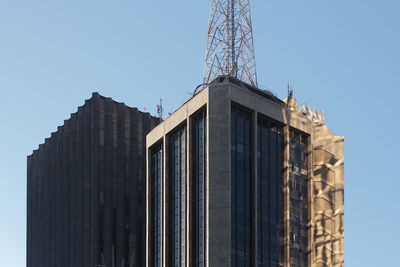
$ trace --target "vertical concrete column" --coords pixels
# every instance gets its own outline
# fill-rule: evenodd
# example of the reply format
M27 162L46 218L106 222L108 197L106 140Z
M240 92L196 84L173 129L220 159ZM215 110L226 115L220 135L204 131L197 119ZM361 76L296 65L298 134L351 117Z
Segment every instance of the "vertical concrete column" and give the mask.
M206 185L204 186L205 188L205 199L206 203L204 216L205 214L205 230L206 238L204 242L205 263L205 267L209 267L210 266L209 261L210 260L209 253L209 239L210 241L209 235L210 231L209 230L209 202L210 196L209 198L210 192L209 187L210 181L209 177L210 177L210 159L209 155L210 149L210 141L209 143L210 137L209 139L210 133L210 107L209 100L208 101L206 108L206 122L207 128L206 137L207 141L206 142L206 146L205 150L207 155L205 164L206 164L206 177L205 181Z
M208 139L209 141L208 154L209 185L207 194L208 196L208 231L207 235L208 239L208 263L210 267L231 266L231 168L231 111L230 94L231 86L223 85L213 85L209 87L209 91L208 130Z
M192 266L191 260L193 259L192 254L192 248L191 244L192 236L194 229L192 229L192 222L193 218L192 203L193 199L192 192L192 163L191 165L192 159L192 144L191 139L192 141L192 136L191 121L187 114L185 115L187 116L186 123L186 181L186 223L187 227L186 228L186 266Z
M151 158L151 153L150 148L147 148L146 151L146 238L146 254L145 258L146 262L145 266L147 267L151 266L151 226L152 228L151 221L151 204L150 206L151 198L151 171L150 166Z
M307 251L309 252L307 261L309 266L312 267L314 266L314 229L314 215L313 217L314 211L314 176L313 167L314 161L313 163L314 158L313 151L313 134L308 138L307 155L307 169L309 181L308 182L308 221L307 225L309 229L308 232L308 242Z
M163 184L162 185L163 190L162 195L163 195L162 214L162 218L163 224L162 229L162 258L163 266L167 266L168 262L167 240L168 220L167 216L168 206L168 193L167 195L168 189L167 182L169 181L168 172L168 155L168 144L168 140L164 132L162 147L163 145L163 150L162 155L163 153L162 164L163 164L162 169L163 170L162 177Z
M283 216L284 216L283 220L284 228L284 250L285 248L284 255L285 259L284 260L284 267L290 267L290 189L289 184L290 150L290 118L289 111L286 112L287 120L287 124L284 128L284 148L283 155L284 157L283 162L284 166L283 183L283 189L284 209Z

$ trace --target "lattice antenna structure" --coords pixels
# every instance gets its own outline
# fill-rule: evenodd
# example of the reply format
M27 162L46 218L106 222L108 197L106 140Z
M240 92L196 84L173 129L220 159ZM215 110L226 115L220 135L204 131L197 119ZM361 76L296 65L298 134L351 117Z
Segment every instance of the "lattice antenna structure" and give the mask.
M158 105L157 103L157 117L161 118L162 120L163 118L163 111L164 113L163 105L161 97Z
M230 75L258 87L257 80L255 54L253 40L253 31L252 26L249 0L211 0L207 45L207 49L205 63L204 83L206 84L210 82L219 75Z

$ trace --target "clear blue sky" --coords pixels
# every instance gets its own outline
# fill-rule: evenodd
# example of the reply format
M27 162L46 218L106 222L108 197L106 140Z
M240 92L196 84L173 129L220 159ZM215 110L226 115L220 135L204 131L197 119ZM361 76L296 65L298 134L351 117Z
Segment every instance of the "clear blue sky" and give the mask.
M202 80L208 20L209 0L98 1L0 0L0 234L0 265L6 267L25 266L26 202L26 157L80 105L96 91L104 95L154 113L158 98L162 96L167 111L175 110ZM281 98L286 97L288 80L295 89L295 97L302 103L314 104L325 111L327 124L336 134L345 136L345 240L346 266L398 266L400 213L400 174L395 169L400 160L399 152L400 114L398 107L400 76L400 0L303 0L251 0L259 83L276 91Z

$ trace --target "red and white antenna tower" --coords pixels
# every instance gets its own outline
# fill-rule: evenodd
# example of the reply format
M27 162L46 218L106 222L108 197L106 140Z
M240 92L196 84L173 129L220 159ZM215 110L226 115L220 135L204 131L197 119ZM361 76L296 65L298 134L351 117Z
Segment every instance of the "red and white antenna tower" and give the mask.
M207 46L204 80L205 85L210 82L219 75L230 75L239 79L247 82L256 87L257 87L257 79L255 55L253 41L253 33L250 10L249 0L211 0L210 17L209 22Z

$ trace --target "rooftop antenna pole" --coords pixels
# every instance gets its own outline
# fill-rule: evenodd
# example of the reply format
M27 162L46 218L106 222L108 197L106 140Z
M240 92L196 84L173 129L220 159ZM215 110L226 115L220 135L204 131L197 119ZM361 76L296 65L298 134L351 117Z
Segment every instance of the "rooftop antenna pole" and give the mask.
M293 97L293 89L289 82L288 83L288 99L294 98Z
M210 14L208 32L206 57L205 61L204 84L208 84L219 75L229 75L249 83L258 88L255 55L253 37L253 30L252 26L249 0L211 0Z
M160 97L159 104L157 104L157 116L162 119L163 119L163 110L164 112L163 107L162 100Z

